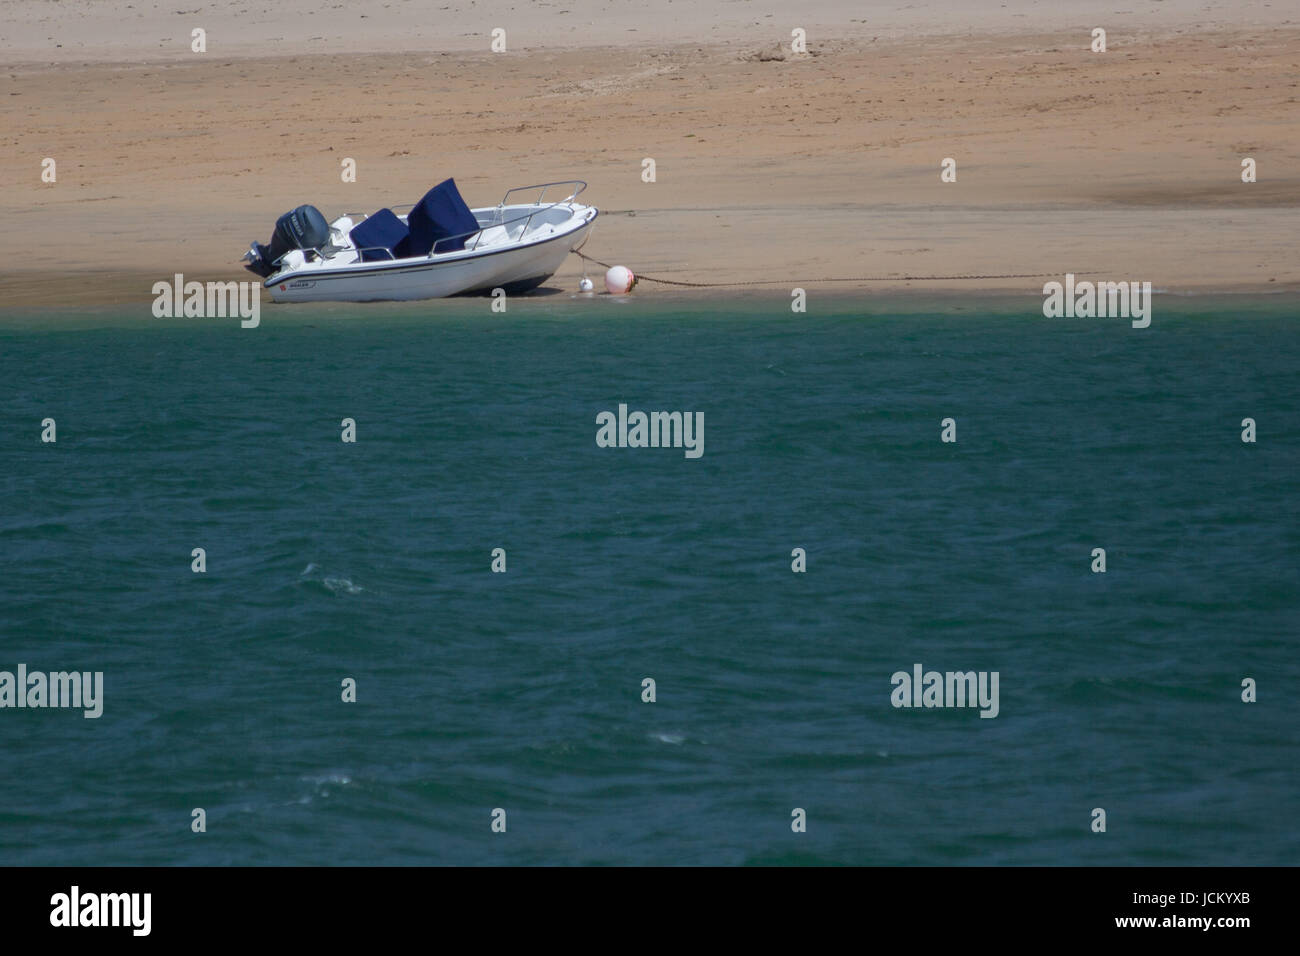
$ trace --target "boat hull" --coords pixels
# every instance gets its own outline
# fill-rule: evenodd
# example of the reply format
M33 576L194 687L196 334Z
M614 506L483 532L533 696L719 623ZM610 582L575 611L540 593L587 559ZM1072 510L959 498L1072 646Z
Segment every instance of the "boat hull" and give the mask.
M274 302L349 301L404 301L488 293L499 287L511 295L537 287L557 271L572 250L582 243L596 218L594 209L592 216L548 237L495 249L470 250L429 258L382 261L330 269L308 268L272 277L263 283Z

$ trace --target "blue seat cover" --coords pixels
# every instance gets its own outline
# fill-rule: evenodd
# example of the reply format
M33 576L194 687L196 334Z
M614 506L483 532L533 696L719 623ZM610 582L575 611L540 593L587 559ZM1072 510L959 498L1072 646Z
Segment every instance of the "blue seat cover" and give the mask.
M401 258L404 254L401 248L408 240L409 230L390 209L384 208L368 217L350 231L349 235L355 247L362 250L361 261L378 261L390 259L379 249L386 249L393 253L393 257Z
M453 236L460 237L439 243L437 251L441 253L464 249L468 233L476 232L479 228L476 218L461 196L453 179L449 178L428 191L408 215L409 235L402 256L427 256L438 241Z

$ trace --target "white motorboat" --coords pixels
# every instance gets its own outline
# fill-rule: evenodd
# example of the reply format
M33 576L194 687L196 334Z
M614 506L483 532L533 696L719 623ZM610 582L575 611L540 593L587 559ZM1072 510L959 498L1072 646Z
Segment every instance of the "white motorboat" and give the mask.
M275 302L410 300L488 293L499 288L511 295L533 289L555 273L569 253L583 243L599 211L575 200L587 185L579 180L512 188L495 207L469 209L452 179L435 186L403 215L386 208L367 216L345 214L329 224L314 206L301 206L279 218L270 245L254 243L244 258L246 268L258 274ZM557 187L569 189L565 198L547 203L544 196Z

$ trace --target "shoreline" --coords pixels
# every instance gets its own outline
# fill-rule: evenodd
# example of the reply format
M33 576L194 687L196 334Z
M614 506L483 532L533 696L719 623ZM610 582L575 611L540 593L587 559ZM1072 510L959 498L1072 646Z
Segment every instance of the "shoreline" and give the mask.
M862 290L807 289L805 313L790 312L790 297L783 292L713 289L644 296L640 286L631 295L618 297L605 293L581 294L574 288L547 288L543 294L511 298L509 315L515 318L568 320L603 315L621 319L673 311L730 317L734 312L777 319L816 321L831 314L859 311L863 318L894 318L914 314L943 314L959 322L969 313L1019 317L1030 323L1045 322L1072 329L1109 324L1128 335L1131 320L1123 317L1045 317L1042 312L1044 296L1040 290L978 289L946 290L931 288L890 287L865 294ZM469 296L415 301L284 303L261 302L258 326L242 329L238 315L221 318L154 317L150 300L41 304L0 310L0 330L15 332L85 328L137 328L149 325L164 329L187 328L251 334L281 325L306 327L318 322L461 320L469 316L500 324L502 317L490 312L490 297ZM1153 320L1150 328L1133 330L1133 334L1159 329L1162 316L1173 312L1183 319L1229 311L1275 313L1287 310L1300 287L1274 291L1200 292L1180 293L1152 290ZM598 311L611 308L633 310L616 314Z
M1023 285L1011 285L1008 280L893 280L867 283L796 280L790 283L724 284L702 288L671 287L641 277L635 290L626 297L633 300L710 303L725 300L789 302L792 288L803 288L809 297L871 301L878 298L1031 298L1042 302L1042 284L1064 279L1064 272L1025 280ZM155 298L151 290L154 283L172 280L154 273L136 272L78 278L78 287L69 290L67 275L55 274L17 280L0 276L0 320L11 312L57 312L62 310L141 307L144 318L153 320L148 308ZM1152 295L1174 299L1263 298L1300 295L1300 279L1283 283L1245 284L1233 287L1153 288ZM578 295L577 284L583 270L567 265L542 286L538 295L512 296L510 303L545 302ZM267 294L261 302L267 316L275 312L310 311L314 303L273 303ZM441 300L384 301L356 303L330 302L331 306L347 306L359 309L394 307ZM231 281L230 275L186 275L186 281ZM474 296L457 297L463 302L474 302ZM588 270L594 281L600 278L597 270ZM1090 273L1075 273L1080 279ZM257 281L250 273L245 280Z

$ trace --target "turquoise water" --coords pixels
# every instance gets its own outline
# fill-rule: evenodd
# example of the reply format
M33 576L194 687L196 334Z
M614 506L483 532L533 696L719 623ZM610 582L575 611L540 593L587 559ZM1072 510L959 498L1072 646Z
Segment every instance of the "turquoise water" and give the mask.
M1039 300L816 299L798 316L780 301L575 300L560 294L491 314L483 300L400 306L267 308L256 331L229 320L150 320L143 309L4 318L0 325L4 511L0 512L0 669L103 671L105 712L0 709L0 864L645 864L1294 864L1300 851L1296 737L1300 329L1292 299L1158 300L1152 328L1134 331L1124 320L1043 320ZM622 402L634 409L704 412L704 450L597 448L595 415ZM999 672L1000 710L893 708L891 675L921 662L927 669ZM1106 548L1107 573L1090 573L1092 548ZM43 418L57 420L57 444L39 441ZM1241 702L1242 679L1258 681L1258 703ZM1242 418L1257 420L1258 442L1241 442ZM956 419L957 443L939 441L944 417ZM794 547L807 549L807 573L791 573ZM807 810L807 833L791 832L792 809ZM193 548L206 548L207 573L191 572ZM205 808L207 833L190 832L193 808ZM1089 831L1095 807L1107 811L1106 833ZM356 419L357 443L339 440L346 417ZM346 677L357 680L357 702L339 699ZM505 574L489 570L496 547L507 553ZM644 677L656 680L656 702L641 702ZM490 830L496 807L508 814L505 834Z

